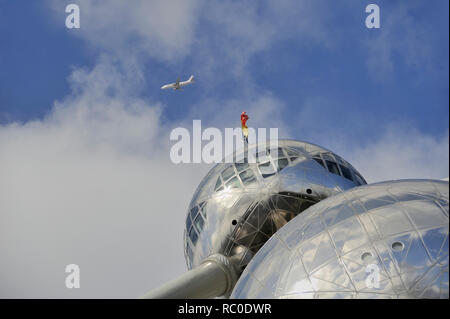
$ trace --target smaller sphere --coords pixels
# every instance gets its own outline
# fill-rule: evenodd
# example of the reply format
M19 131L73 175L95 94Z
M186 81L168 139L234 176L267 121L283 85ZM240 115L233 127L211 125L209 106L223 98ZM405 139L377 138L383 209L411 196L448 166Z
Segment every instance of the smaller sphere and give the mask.
M323 199L346 190L366 183L363 177L352 165L336 154L319 146L305 142L289 140L278 140L278 147L271 146L269 142L253 145L232 155L229 162L219 163L204 177L193 196L187 212L184 239L185 256L188 268L191 269L201 264L208 256L218 253L232 259L238 273L244 269L253 256L275 232L302 211ZM253 151L257 161L252 162L249 155Z

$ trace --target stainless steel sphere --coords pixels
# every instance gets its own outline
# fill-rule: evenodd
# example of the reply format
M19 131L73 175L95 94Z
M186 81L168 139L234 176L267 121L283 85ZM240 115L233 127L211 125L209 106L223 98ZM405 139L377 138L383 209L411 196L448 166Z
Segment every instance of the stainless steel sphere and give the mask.
M444 181L424 180L407 180L378 183L355 188L324 200L306 210L277 232L259 251L242 274L233 291L231 298L449 298L449 248L448 244L449 224L449 183Z
M197 266L210 255L218 253L231 258L238 275L263 244L280 228L298 214L310 206L325 198L362 184L367 184L359 173L347 162L340 157L325 149L309 143L290 140L279 140L278 148L272 149L265 143L259 145L255 163L249 163L247 156L243 155L244 160L240 162L218 164L207 174L198 187L189 206L184 237L185 258L189 269ZM249 146L248 150L256 149L255 145ZM239 154L234 154L234 158L239 158Z

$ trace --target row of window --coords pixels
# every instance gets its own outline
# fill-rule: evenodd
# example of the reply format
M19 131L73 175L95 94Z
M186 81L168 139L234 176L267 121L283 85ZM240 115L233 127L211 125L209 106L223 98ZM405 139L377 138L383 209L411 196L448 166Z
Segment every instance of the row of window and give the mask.
M204 225L204 221L206 220L206 206L205 208L206 203L204 202L191 208L186 220L186 228L187 234L191 240L194 245L197 241L198 237L202 230Z
M258 169L263 178L270 177L289 165L289 161L292 162L297 159L299 155L292 150L279 148L273 149L267 148L267 149L256 154L256 160L258 164ZM232 164L222 171L222 172L218 178L214 190L217 192L221 191L226 188L228 189L237 188L248 185L254 182L256 178L253 171L249 166L246 156L243 163L236 163Z
M362 176L355 170L346 166L348 165L343 159L336 155L329 153L320 153L313 156L313 159L323 167L332 173L343 177L360 185L366 184L366 182Z

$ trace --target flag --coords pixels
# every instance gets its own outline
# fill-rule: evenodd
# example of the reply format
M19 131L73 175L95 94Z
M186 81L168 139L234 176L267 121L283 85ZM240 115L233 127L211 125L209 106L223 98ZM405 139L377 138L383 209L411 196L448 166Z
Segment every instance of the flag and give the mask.
M245 111L241 113L241 117L242 131L244 139L244 141L248 143L248 128L246 124L246 123L249 117L248 116Z

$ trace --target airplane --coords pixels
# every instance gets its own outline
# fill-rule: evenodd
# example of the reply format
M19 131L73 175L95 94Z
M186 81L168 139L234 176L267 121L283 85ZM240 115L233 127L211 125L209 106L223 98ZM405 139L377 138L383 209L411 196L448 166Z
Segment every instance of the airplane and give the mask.
M192 74L187 81L182 81L181 83L179 77L175 83L167 84L161 87L161 89L168 89L173 88L171 89L177 90L181 89L182 86L188 85L194 83L194 77Z

